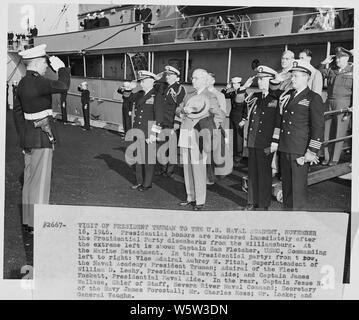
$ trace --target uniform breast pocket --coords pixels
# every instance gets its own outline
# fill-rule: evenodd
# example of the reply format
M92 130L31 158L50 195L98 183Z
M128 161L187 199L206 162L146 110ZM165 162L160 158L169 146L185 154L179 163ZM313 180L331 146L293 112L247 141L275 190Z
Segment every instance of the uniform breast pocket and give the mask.
M347 88L349 89L352 88L353 84L353 77L351 76L343 76L343 85Z

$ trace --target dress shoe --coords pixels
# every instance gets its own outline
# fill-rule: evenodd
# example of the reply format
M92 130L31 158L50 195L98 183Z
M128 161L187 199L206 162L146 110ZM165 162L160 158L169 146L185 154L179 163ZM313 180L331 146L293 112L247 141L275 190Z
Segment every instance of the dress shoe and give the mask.
M256 210L256 206L252 204L247 204L249 205L245 206L244 210L247 211L255 211Z
M182 201L184 202L180 202L179 205L182 206L186 206L190 205L195 206L196 204L196 202L194 201Z
M204 209L204 204L200 205L195 205L193 208L194 211L200 211Z
M134 190L138 189L141 185L142 184L137 184L130 187L133 191Z
M141 192L146 191L151 188L153 188L151 186L147 187L140 185L142 186L140 186L136 189Z
M334 166L338 164L338 161L333 161L333 160L329 162L328 165L329 166Z
M327 166L329 162L329 159L325 159L321 161L321 163L323 166Z

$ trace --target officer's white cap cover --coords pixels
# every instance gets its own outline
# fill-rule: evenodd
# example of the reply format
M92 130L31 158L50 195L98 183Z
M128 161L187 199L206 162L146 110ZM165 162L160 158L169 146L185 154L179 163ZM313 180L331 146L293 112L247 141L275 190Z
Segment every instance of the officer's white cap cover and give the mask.
M180 75L180 71L177 69L171 66L165 66L165 71L166 73L175 74L178 76Z
M261 65L256 68L257 72L256 77L261 78L266 77L270 77L275 78L275 77L277 73L275 70L269 67L262 65Z
M47 57L46 50L46 44L42 44L35 47L19 52L19 55L25 60L38 58L43 57Z
M236 83L241 83L242 79L241 77L233 77L231 80L231 81L233 84Z
M153 78L151 79L157 80L157 76L153 73L149 71L145 70L139 70L138 73L138 80L143 80L149 78Z
M309 76L312 73L310 64L302 60L294 60L292 68L288 71L291 72L296 71L300 71L308 74Z

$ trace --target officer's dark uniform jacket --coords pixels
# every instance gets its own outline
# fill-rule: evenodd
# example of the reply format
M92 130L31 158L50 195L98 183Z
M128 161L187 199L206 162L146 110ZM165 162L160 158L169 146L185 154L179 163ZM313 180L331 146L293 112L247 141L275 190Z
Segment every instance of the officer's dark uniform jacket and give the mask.
M163 93L163 98L161 102L158 106L158 120L157 125L163 128L173 128L176 109L183 101L186 95L186 90L182 85L176 82L171 85L168 85L165 89Z
M246 90L235 89L233 88L231 89L224 89L221 91L225 96L226 99L230 99L231 101L231 109L229 117L238 124L238 123L247 118L247 106L245 102L244 101L246 93Z
M324 136L324 105L320 95L312 91L308 87L294 97L295 89L288 90L286 94L290 96L288 102L283 108L282 113L278 151L293 154L304 155L308 149L316 154L319 152ZM270 92L279 98L283 92L282 90L276 90Z
M278 143L280 122L280 116L278 104L278 99L272 94L268 93L266 97L262 98L262 92L256 92L250 97L249 110L248 135L247 146L251 148L264 149L270 146L272 142Z
M344 103L343 108L352 105L353 80L353 65L350 63L342 70L340 72L338 68L332 68L326 69L323 65L320 69L324 77L328 79L328 99L333 100L342 100Z
M156 123L159 117L158 110L155 106L157 98L156 97L157 92L155 88L152 88L147 94L142 90L132 94L130 98L130 102L135 102L135 115L133 123L133 128L139 129L143 131L146 139L151 134L155 135L158 133L152 123L148 121Z
M20 81L18 85L17 96L14 105L14 116L17 128L19 128L20 142L20 147L29 149L34 148L52 148L52 145L47 136L40 128L34 128L34 120L26 120L23 114L35 114L48 110L52 110L52 94L57 93L63 93L68 90L70 83L70 68L60 68L58 71L58 80L51 80L44 77L35 71L27 70L26 74Z

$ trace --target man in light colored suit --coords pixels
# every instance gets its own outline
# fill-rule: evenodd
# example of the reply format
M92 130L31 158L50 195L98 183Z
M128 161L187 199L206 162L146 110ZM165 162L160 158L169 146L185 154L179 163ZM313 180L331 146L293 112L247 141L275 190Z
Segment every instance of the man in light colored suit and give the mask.
M208 74L204 69L197 69L193 72L192 81L195 92L187 96L184 102L184 106L181 112L181 123L179 140L178 145L180 148L183 166L187 200L180 203L181 206L192 206L195 211L202 210L205 204L206 198L206 166L207 160L211 147L211 133L215 127L213 117L210 112L210 100L206 88L207 84ZM199 139L201 129L208 129L202 137L204 139Z

